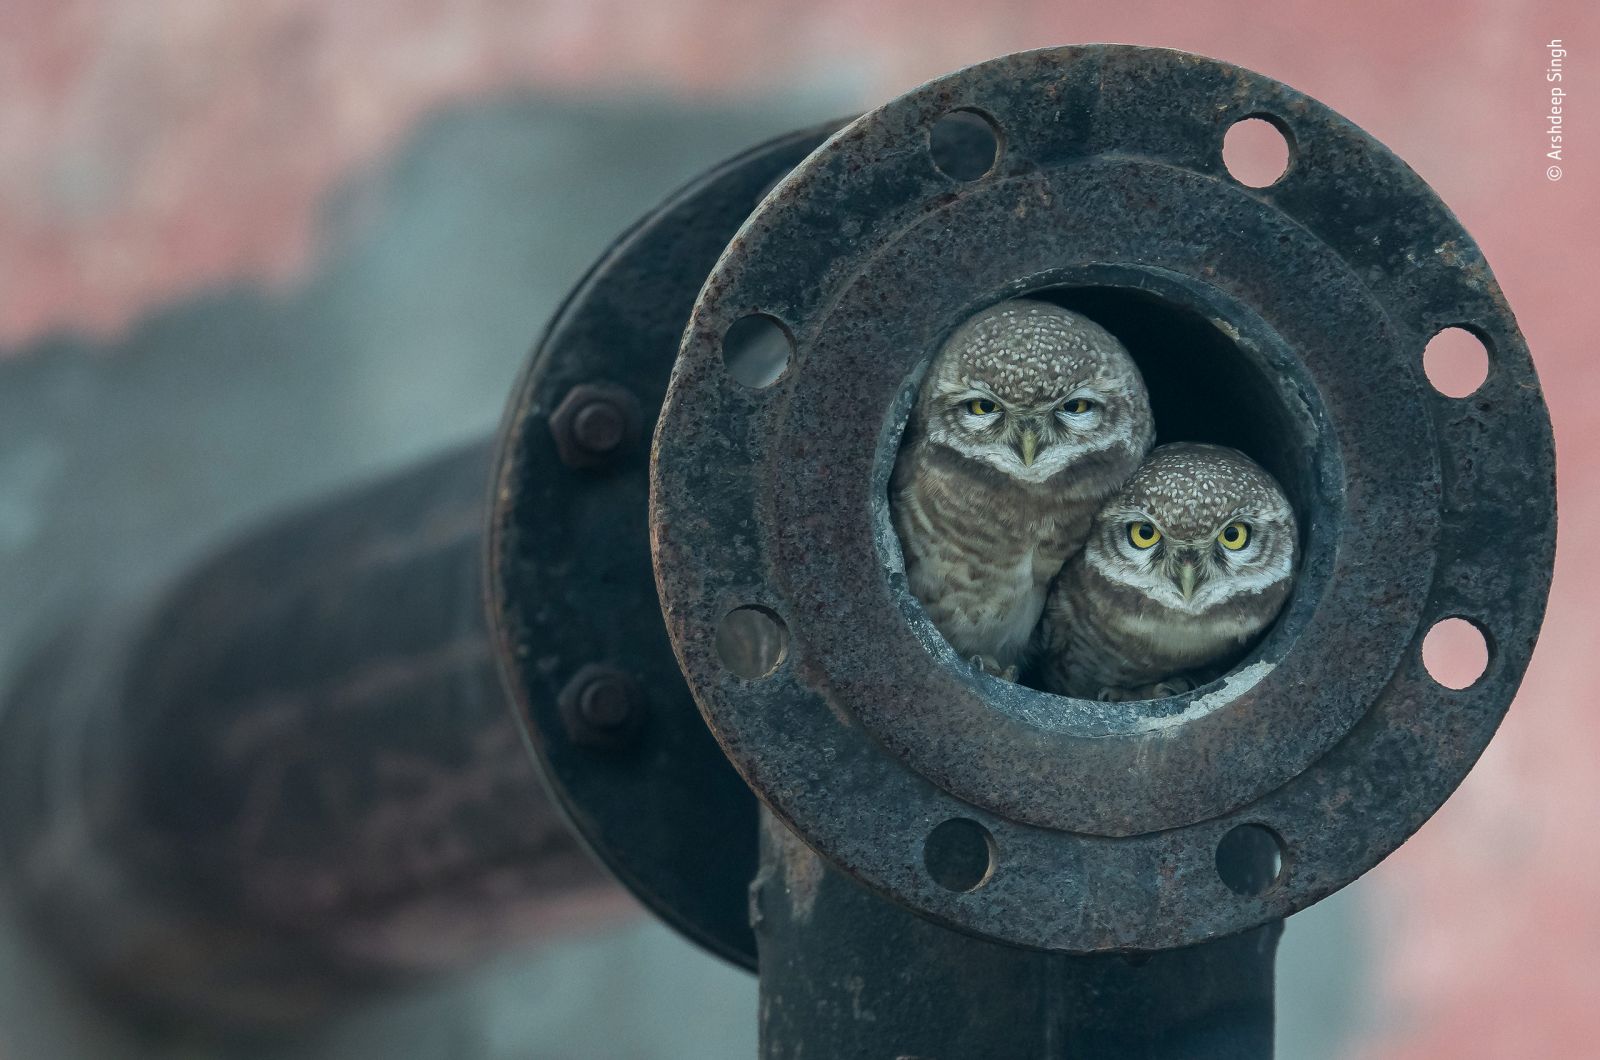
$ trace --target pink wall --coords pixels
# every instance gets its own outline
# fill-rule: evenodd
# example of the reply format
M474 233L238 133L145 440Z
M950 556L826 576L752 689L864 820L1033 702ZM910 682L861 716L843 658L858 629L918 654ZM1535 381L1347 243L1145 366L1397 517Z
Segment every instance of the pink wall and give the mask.
M0 7L0 351L59 328L115 332L151 305L236 278L292 284L316 255L315 208L331 185L392 147L424 114L446 103L524 84L574 94L668 93L709 100L801 91L864 107L953 67L1015 49L1097 39L1164 45L1215 55L1282 79L1330 104L1389 144L1435 186L1486 250L1532 344L1558 429L1563 525L1557 580L1542 644L1520 701L1483 762L1445 811L1365 883L1380 940L1371 984L1383 1021L1361 1052L1366 1057L1594 1056L1600 1032L1594 961L1600 938L1600 712L1586 700L1600 646L1587 587L1600 583L1599 376L1585 319L1595 311L1600 172L1600 102L1600 4L1569 2L1365 3L1104 3L944 0L670 0L628 10L618 3L403 0L393 3L262 0L247 4L174 0L10 0ZM1545 176L1546 41L1557 36L1570 44L1568 87L1578 136L1558 183Z

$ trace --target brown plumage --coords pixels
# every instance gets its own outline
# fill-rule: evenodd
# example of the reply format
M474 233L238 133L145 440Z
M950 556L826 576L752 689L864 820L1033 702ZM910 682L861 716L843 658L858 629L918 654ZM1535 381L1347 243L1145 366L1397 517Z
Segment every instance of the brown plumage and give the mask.
M891 512L904 554L909 585L938 629L956 651L994 673L1014 677L1041 612L1049 582L1082 543L1094 512L1134 469L1152 444L1153 429L1145 384L1127 351L1111 334L1085 317L1045 302L1018 298L980 312L959 327L936 355L921 386L891 482Z
M1050 592L1040 630L1040 681L1048 691L1085 698L1142 699L1174 694L1210 680L1234 662L1277 615L1292 588L1297 542L1296 515L1281 489L1266 471L1238 450L1195 443L1175 443L1159 447L1097 514L1084 550L1069 561Z

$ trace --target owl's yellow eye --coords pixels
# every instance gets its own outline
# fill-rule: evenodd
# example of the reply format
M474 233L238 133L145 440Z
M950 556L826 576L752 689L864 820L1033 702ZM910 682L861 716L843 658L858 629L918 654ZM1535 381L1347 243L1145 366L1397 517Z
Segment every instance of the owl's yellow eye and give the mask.
M1145 521L1135 521L1128 524L1127 529L1129 541L1137 549L1146 550L1156 545L1161 540L1161 532L1152 524Z
M1218 535L1217 539L1224 548L1234 552L1242 549L1248 544L1251 534L1251 527L1243 522L1237 521L1227 525Z
M1069 400L1061 406L1061 410L1071 415L1083 415L1094 409L1094 402L1082 397Z
M999 410L997 404L993 401L981 398L971 399L967 404L967 409L973 416L989 416Z

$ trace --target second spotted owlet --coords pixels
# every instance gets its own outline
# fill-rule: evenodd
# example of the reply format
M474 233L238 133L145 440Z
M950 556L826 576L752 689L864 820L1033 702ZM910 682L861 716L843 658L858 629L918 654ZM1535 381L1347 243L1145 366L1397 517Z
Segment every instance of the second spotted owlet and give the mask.
M1069 561L1052 588L1040 629L1040 680L1045 690L1076 697L1115 700L1154 698L1184 691L1221 674L1275 618L1292 587L1297 544L1296 515L1275 480L1250 458L1231 448L1195 443L1176 443L1160 446L1098 513L1083 552Z
M1134 471L1154 440L1146 385L1126 349L1105 329L1080 315L1041 300L1017 299L995 305L964 322L937 353L920 388L891 481L891 513L903 550L910 589L925 607L934 625L955 650L990 672L1014 678L1041 613L1049 583L1069 556L1081 547L1097 507Z

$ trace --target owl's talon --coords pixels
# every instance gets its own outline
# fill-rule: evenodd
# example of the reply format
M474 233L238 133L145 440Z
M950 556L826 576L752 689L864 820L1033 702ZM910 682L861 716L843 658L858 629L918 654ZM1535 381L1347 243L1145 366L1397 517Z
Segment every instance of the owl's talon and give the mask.
M1164 698L1185 693L1199 686L1191 679L1183 675L1178 675L1165 679L1150 686L1147 690L1148 694L1145 698Z
M990 656L980 655L973 655L969 660L972 666L981 672L1005 681L1014 682L1018 679L1019 669L1015 665L1002 668L997 660Z

